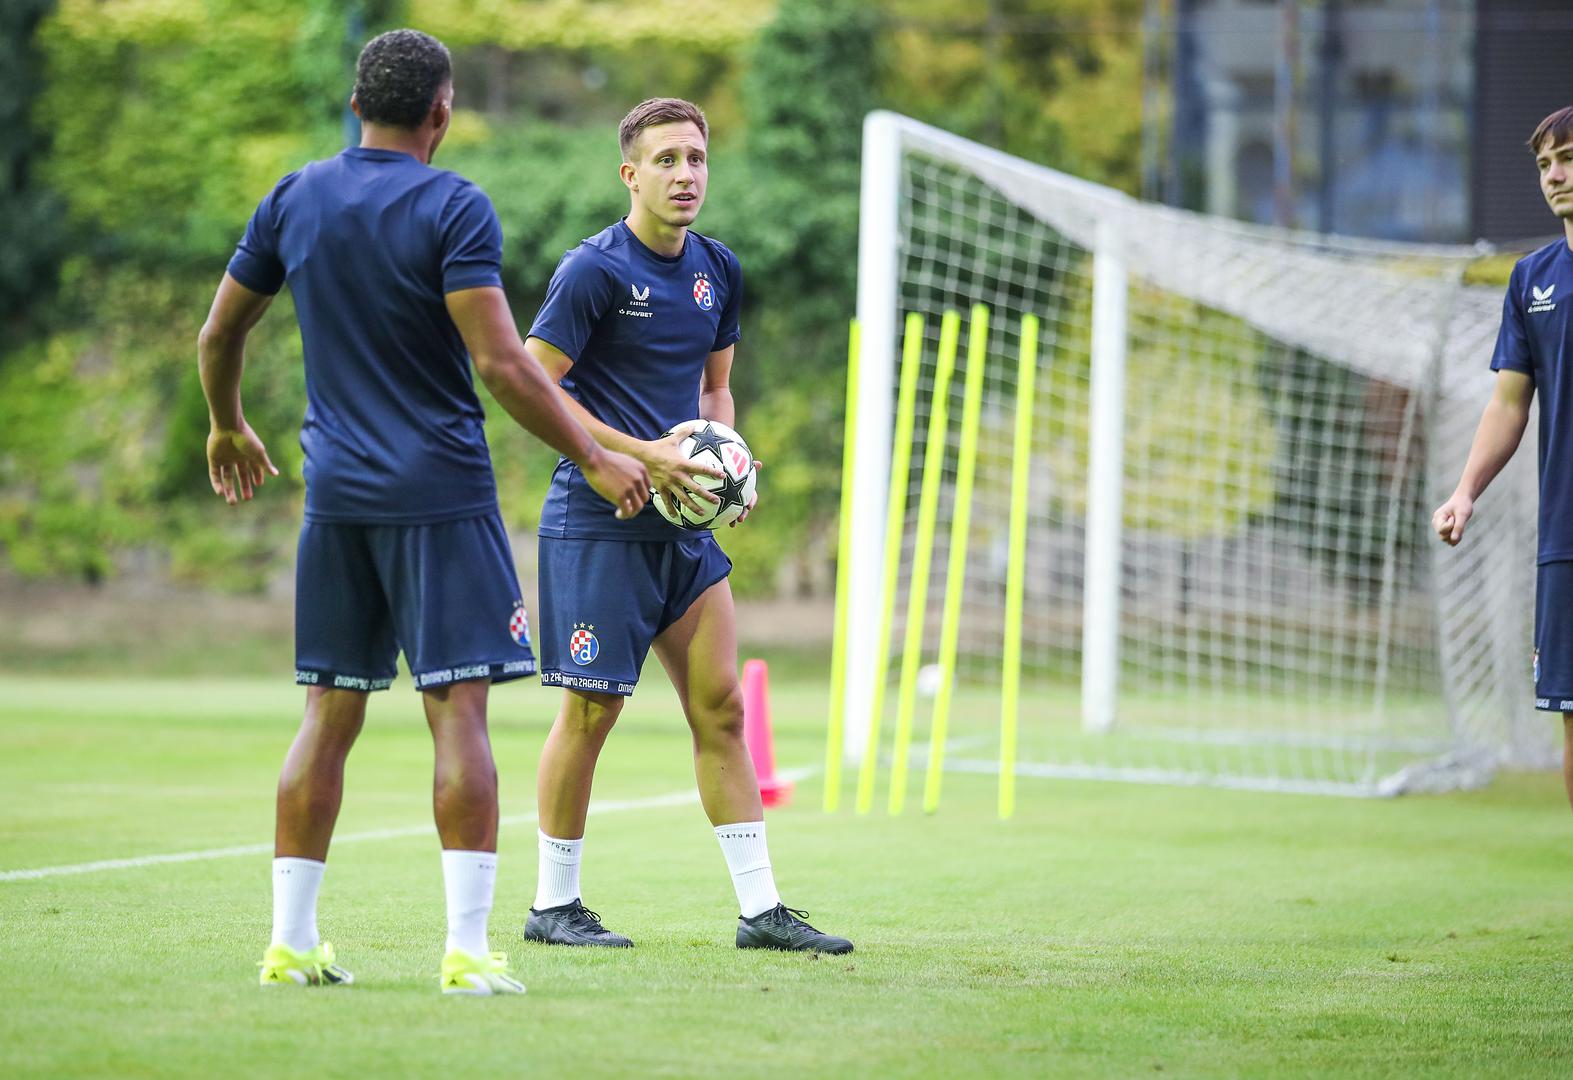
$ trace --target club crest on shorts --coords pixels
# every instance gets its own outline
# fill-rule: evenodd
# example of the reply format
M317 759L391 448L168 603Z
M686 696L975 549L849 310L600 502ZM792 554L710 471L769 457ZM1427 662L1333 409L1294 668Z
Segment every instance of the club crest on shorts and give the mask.
M693 295L696 303L700 309L709 311L712 307L714 302L713 291L710 281L705 278L696 278L693 287Z
M593 631L593 625L577 623L569 641L569 653L574 662L581 666L589 665L599 653L599 642Z
M529 631L528 616L522 601L515 601L514 610L509 622L509 634L518 646L529 648Z

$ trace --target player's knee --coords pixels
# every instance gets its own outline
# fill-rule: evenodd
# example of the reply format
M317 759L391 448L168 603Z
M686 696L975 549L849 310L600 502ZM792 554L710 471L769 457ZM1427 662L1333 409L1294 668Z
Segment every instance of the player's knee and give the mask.
M702 741L721 741L742 740L744 732L744 717L743 698L740 686L735 683L717 691L702 701L696 701L690 721L696 737Z
M436 793L439 800L456 799L467 802L477 799L494 798L497 790L497 771L493 759L488 755L481 757L470 755L454 755L438 759L435 772Z
M293 770L286 768L280 775L277 790L278 801L282 805L287 805L299 816L309 820L331 820L335 814L340 800L340 793L337 784L326 782L306 769Z
M559 717L559 724L570 733L579 737L604 737L618 719L625 698L617 695L570 693L565 696L565 702Z
M308 693L306 713L306 727L315 741L326 744L348 745L353 742L363 725L368 695L362 692L345 690L312 688Z

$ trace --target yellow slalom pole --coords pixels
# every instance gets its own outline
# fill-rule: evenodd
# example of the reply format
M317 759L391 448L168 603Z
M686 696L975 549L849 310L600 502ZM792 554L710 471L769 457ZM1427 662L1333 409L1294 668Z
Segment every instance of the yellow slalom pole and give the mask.
M942 318L937 363L926 443L905 630L888 812L900 815L904 805L916 693L916 679L921 657L927 598L927 588L948 430L948 397L959 340L960 316L954 311L946 311Z
M970 525L970 510L975 472L984 370L986 365L989 309L979 303L972 307L955 504L951 522L945 602L940 647L941 680L936 699L930 733L930 746L924 795L924 812L933 814L939 803L949 713L955 679L955 666Z
M850 321L838 550L834 637L825 767L824 810L829 813L838 810L843 756L844 702L851 566L853 471L856 454L855 440L857 421L860 339L859 324L855 318Z
M887 504L883 578L884 607L880 624L872 686L873 690L864 755L859 775L856 809L859 814L869 813L873 801L893 623L909 483L917 383L921 363L925 322L921 314L909 312L905 322L902 363Z
M1003 656L999 791L999 815L1002 820L1013 816L1015 805L1015 778L1025 566L1025 546L1028 518L1028 505L1039 319L1030 313L1022 319L1013 452L1013 466Z

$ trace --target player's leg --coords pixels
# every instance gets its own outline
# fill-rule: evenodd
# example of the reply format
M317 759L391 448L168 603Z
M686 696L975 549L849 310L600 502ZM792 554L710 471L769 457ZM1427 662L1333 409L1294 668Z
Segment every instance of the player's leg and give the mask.
M615 947L631 947L632 941L603 927L599 915L583 906L580 876L586 820L595 766L600 752L622 708L624 696L565 689L562 704L544 746L537 773L538 829L538 886L524 930L525 939L550 944Z
M696 778L703 807L713 826L762 820L763 812L757 777L743 737L742 691L737 675L737 654L734 607L728 581L722 578L690 604L684 614L658 636L653 647L675 688L691 730Z
M348 755L363 725L369 693L364 691L309 686L304 718L286 756L277 787L275 857L325 862L342 799L344 766Z
M276 792L275 858L273 864L274 921L271 942L262 964L261 983L265 986L353 983L353 976L336 964L331 945L321 943L317 925L317 903L331 837L342 800L344 764L363 723L368 695L365 691L308 687L305 716L287 754Z
M1563 769L1565 789L1571 807L1573 807L1573 713L1564 712L1564 742Z
M739 947L760 947L795 951L850 952L853 944L846 939L822 933L804 921L806 914L784 907L775 886L756 774L744 740L742 696L738 676L734 605L725 572L730 566L712 540L673 545L673 611L682 613L656 637L654 649L677 691L692 733L695 771L701 799L724 854L741 910L736 939Z
M1573 562L1562 561L1540 564L1537 568L1535 607L1533 669L1537 710L1561 712L1564 725L1563 773L1565 790L1571 807L1573 807Z
M523 993L524 985L509 974L505 955L490 952L487 927L494 900L497 866L498 796L497 774L489 740L486 711L490 681L476 678L424 691L423 704L434 744L433 810L440 841L448 928L440 983L445 994Z
M303 721L287 753L276 791L275 857L273 863L273 927L270 945L262 961L261 982L263 986L352 984L350 972L337 965L331 944L321 943L317 923L317 906L330 840L342 800L344 763L364 721L368 692L310 687Z
M538 767L537 794L540 830L547 835L565 840L583 839L595 768L600 753L620 713L624 700L622 696L569 689L564 691L561 706L546 740Z
M448 926L440 986L448 994L522 993L524 985L507 974L506 956L491 953L487 934L497 875L498 781L486 722L490 684L534 673L535 667L505 528L496 513L473 518L427 525L377 528L375 542L398 634L423 704L434 746L433 809L440 841Z
M586 820L595 766L600 752L621 711L624 698L633 691L664 605L655 577L661 544L542 537L539 544L542 684L564 687L562 703L542 751L536 780L539 817L537 891L525 929L526 939L552 944L628 947L630 939L606 930L595 913L583 907L580 879Z
M433 808L439 839L444 850L460 850L495 854L497 847L498 813L497 775L487 727L487 703L490 681L478 679L449 684L425 691L422 696L425 713L434 744Z
M272 940L262 966L261 982L268 986L350 983L353 978L335 963L331 946L318 940L317 902L332 834L342 799L344 762L363 725L369 691L390 685L396 656L391 620L362 527L306 523L302 527L297 558L296 607L296 679L308 687L305 716L287 754L277 787L275 857L273 869L274 922Z

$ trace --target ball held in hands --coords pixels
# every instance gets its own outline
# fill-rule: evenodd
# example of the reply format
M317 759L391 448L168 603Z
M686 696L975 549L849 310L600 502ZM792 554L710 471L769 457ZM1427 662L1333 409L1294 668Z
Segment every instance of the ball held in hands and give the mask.
M672 524L687 528L698 527L714 530L736 523L750 508L756 500L757 473L753 457L747 445L733 429L716 421L696 420L679 426L666 433L663 438L686 426L688 433L680 444L680 451L688 458L719 466L723 474L720 478L697 474L694 481L718 497L715 503L697 499L703 509L700 513L667 499L660 491L653 493L652 500L658 512Z

